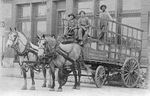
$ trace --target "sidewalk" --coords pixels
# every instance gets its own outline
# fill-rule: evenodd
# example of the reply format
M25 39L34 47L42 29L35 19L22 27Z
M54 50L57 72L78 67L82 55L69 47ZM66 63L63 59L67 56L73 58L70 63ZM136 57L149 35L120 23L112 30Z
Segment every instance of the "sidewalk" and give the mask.
M21 72L21 70L19 66L15 65L14 67L4 66L0 66L0 76L7 77L24 78L23 77L23 76ZM81 76L81 82L84 83L94 83L92 78L87 76ZM43 80L43 73L42 72L38 73L35 72L35 79L39 79ZM73 82L74 82L74 77L73 76L69 76L68 81ZM49 72L48 71L50 70L47 70L47 80L49 80ZM30 78L30 72L27 72L27 78ZM56 74L57 75L57 71L56 70L56 73L55 77L56 75L56 79L57 81L57 77ZM83 71L82 73L86 74L87 73Z

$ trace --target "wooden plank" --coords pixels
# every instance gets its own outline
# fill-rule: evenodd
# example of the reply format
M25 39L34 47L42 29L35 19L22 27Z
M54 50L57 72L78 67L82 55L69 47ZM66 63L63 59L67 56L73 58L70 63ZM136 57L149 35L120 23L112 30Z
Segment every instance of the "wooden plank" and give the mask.
M100 60L105 60L103 59L107 58L106 53L105 51L100 51L90 48L84 48L84 58L85 58L89 59L87 58L91 59Z

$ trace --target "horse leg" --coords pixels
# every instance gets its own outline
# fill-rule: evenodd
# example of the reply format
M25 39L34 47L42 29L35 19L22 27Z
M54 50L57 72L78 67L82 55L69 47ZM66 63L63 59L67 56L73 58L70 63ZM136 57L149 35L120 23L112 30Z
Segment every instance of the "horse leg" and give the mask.
M50 91L54 91L54 87L55 87L55 67L54 66L50 68L49 73L50 75L52 75L52 86L50 86ZM50 76L51 77L51 76ZM51 78L50 78L51 79ZM51 82L50 82L51 83Z
M48 88L52 87L51 86L51 82L52 78L51 70L49 68L49 81Z
M25 77L27 77L25 69L25 66L21 66L21 68L23 75L24 80L24 84L21 89L23 90L27 90L27 78Z
M63 68L59 68L58 77L60 79L59 86L57 91L60 92L62 92L62 76Z
M75 67L75 65L72 65L73 74L75 79L75 83L73 87L73 89L76 89L77 85L77 73Z
M42 87L46 87L46 81L47 83L46 76L46 68L43 68L42 72L43 70L44 82L42 86Z
M34 72L32 68L30 68L30 74L32 81L32 85L30 89L31 90L35 90L35 85L34 76Z
M80 84L81 72L81 65L79 61L78 63L78 80L77 89L80 89Z

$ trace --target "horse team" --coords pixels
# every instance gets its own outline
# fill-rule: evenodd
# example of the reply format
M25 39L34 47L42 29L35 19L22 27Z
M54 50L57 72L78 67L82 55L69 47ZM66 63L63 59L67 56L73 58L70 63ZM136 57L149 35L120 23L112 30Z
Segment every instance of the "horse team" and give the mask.
M8 35L8 39L6 43L6 46L14 49L19 57L19 63L20 63L24 79L24 84L22 88L22 90L26 90L27 88L27 75L26 77L27 68L30 69L30 73L32 81L32 85L30 89L33 90L35 90L34 74L34 70L35 68L40 66L39 61L46 57L48 61L49 69L49 74L51 74L52 78L52 85L50 86L50 90L53 91L54 91L55 83L55 68L57 68L59 69L58 73L59 83L59 87L57 91L61 92L62 90L62 82L64 77L63 72L63 70L68 67L71 73L72 71L75 79L75 83L73 87L73 89L80 89L80 84L81 70L81 66L83 66L89 71L88 67L82 62L82 47L78 44L77 43L63 44L52 37L47 38L43 35L42 37L39 37L38 46L35 45L28 41L26 36L21 32L20 33L17 29L13 29L15 30L10 29L10 33ZM45 67L41 67L42 71L43 69L44 77L44 82L43 87L46 87L46 71ZM26 61L28 62L23 62ZM77 77L78 75L78 79Z

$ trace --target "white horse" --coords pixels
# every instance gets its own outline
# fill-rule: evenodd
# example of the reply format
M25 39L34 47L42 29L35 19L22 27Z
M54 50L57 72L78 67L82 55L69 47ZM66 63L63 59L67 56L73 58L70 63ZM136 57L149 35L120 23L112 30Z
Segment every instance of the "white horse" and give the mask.
M15 30L12 30L10 27L10 33L8 35L8 39L6 43L6 47L10 47L14 49L19 57L19 63L23 74L24 80L24 87L23 85L22 90L26 90L27 88L27 77L26 73L28 70L29 69L30 69L30 73L32 81L32 85L30 89L31 90L35 90L34 72L35 66L37 65L36 61L38 61L38 55L37 57L38 47L33 44L29 41L28 41L26 36L21 32L17 31L15 27ZM46 70L47 69L43 68L44 82L42 86L42 87L46 87ZM34 61L29 63L28 63L28 61ZM26 61L27 61L27 62L23 62Z

